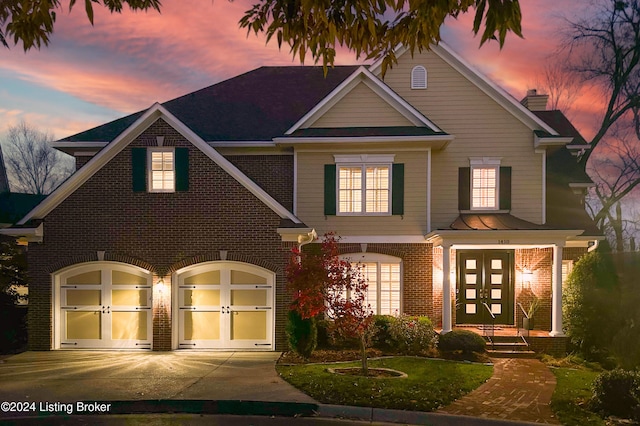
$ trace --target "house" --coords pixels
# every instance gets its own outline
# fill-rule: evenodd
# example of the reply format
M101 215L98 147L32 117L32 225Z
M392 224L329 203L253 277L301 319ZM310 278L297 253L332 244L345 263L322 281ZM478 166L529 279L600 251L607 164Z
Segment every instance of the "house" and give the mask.
M494 324L510 327L521 325L524 308L536 297L541 305L534 322L552 344L562 345L562 278L574 260L596 246L601 237L581 205L584 189L593 184L572 155L589 148L560 111L546 111L546 97L531 93L520 103L477 71L443 43L413 57L403 49L398 50L398 63L382 80L380 66L341 66L330 69L325 79L319 67L264 67L53 143L56 148L75 156L78 171L6 233L29 240L30 283L30 346L33 350L96 348L174 350L186 348L279 350L286 347L284 328L290 298L285 289L284 270L292 247L315 242L317 236L332 231L340 235L342 255L364 264L369 284L368 301L377 314L427 314L446 333L456 326Z

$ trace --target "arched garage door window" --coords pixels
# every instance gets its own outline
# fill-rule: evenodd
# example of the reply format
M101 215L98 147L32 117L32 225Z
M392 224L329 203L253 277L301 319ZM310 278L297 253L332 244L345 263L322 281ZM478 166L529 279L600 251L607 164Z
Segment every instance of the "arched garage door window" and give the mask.
M184 269L176 273L178 286L175 298L178 304L177 309L178 337L178 348L209 349L252 349L273 350L274 304L274 286L275 274L263 268L244 263L222 261L224 262L209 262Z
M365 278L368 284L366 301L371 307L374 314L383 315L399 315L402 311L402 284L401 259L393 256L371 253L355 253L351 254L346 254L341 257L348 260L353 264L360 264Z
M152 341L152 278L149 271L130 265L112 262L92 262L67 268L54 275L55 292L54 294L55 348L91 348L150 349Z

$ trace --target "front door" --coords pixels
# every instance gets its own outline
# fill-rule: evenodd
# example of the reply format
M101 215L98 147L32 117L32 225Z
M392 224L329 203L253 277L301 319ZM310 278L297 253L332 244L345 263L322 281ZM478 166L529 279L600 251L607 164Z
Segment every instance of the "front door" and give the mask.
M273 350L273 301L274 275L269 271L250 265L237 262L214 262L192 268L178 275L179 330L179 348L210 349L254 349Z
M458 278L456 319L458 324L490 324L493 320L492 315L495 316L495 324L512 325L514 300L513 291L513 252L505 250L458 250L457 254L458 264Z

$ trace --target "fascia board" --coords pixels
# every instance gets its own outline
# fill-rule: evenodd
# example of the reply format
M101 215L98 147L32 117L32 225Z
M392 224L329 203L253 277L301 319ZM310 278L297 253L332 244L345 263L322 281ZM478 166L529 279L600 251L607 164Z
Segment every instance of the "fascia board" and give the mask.
M28 213L18 224L21 225L34 218L43 218L90 178L155 121L161 117L173 127L230 175L282 218L289 218L295 223L301 223L301 221L279 203L197 135L160 104L156 102L139 118L109 144L37 206Z
M43 242L43 225L41 222L37 227L25 228L6 228L0 229L0 235L4 235L9 236L14 238L18 238L22 237L26 238L28 242Z
M102 141L80 141L76 142L68 141L54 141L50 142L50 146L54 148L95 148L100 149L104 147L110 143Z
M299 129L308 127L316 121L357 86L361 82L362 82L413 124L419 126L426 126L435 132L443 132L438 127L416 109L398 95L368 70L365 67L361 66L298 121L289 129L284 134L289 135Z
M477 244L501 246L544 245L564 244L568 240L573 239L582 234L585 230L577 229L563 229L561 230L470 230L465 231L451 230L438 230L426 235L424 239L437 245L445 244L449 246L456 245L470 245ZM497 240L508 240L509 243L502 244Z
M34 218L43 218L90 178L104 165L109 161L145 129L155 121L160 115L159 108L160 104L154 103L142 116L123 131L108 145L95 156L84 166L78 170L68 179L55 190L45 199L27 214L18 224L22 225Z
M289 137L273 138L277 144L285 146L308 144L337 144L346 145L344 144L354 145L366 143L371 144L398 143L428 143L429 147L438 150L445 148L455 137L451 135L441 136L375 136L353 137Z
M564 146L572 142L575 139L572 137L539 137L538 135L534 135L534 148L544 147L551 146Z
M522 105L507 92L484 75L459 55L442 40L436 45L430 45L430 50L437 55L460 73L496 102L515 116L532 130L542 129L553 135L558 135L557 131L551 127ZM381 71L382 58L370 66L369 70L375 74L379 75ZM397 59L408 52L409 48L403 46L397 46L395 54Z

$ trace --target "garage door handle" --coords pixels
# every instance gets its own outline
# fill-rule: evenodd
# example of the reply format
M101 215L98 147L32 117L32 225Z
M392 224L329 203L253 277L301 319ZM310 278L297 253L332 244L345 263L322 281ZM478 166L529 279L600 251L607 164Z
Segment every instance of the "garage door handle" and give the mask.
M255 288L271 288L271 286L269 285L256 285Z
M256 310L261 309L267 310L272 308L268 306L258 307L259 306L255 307Z

